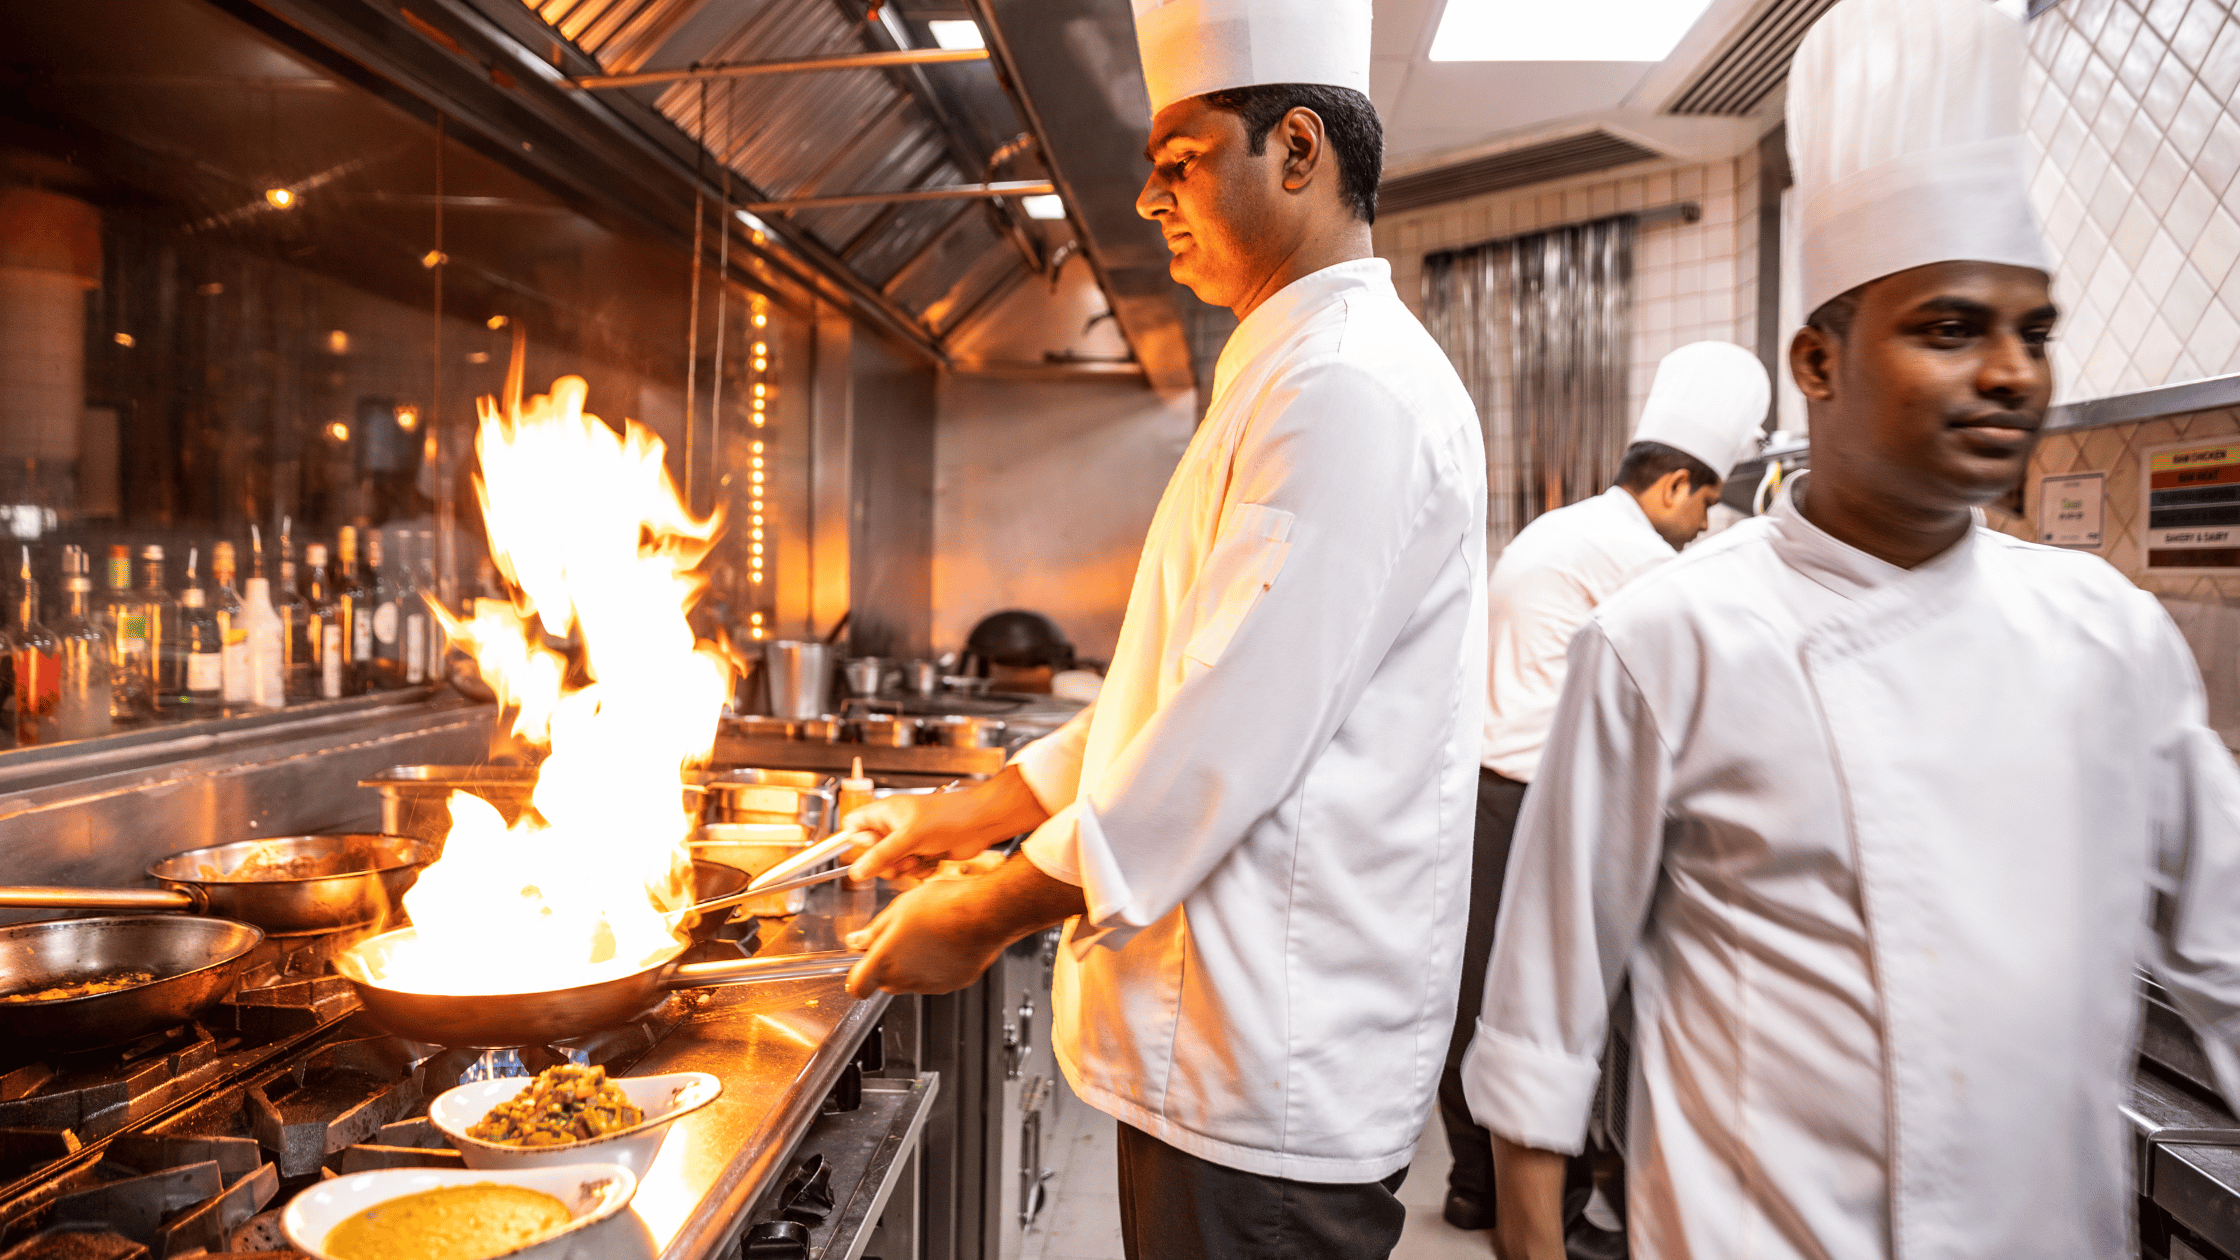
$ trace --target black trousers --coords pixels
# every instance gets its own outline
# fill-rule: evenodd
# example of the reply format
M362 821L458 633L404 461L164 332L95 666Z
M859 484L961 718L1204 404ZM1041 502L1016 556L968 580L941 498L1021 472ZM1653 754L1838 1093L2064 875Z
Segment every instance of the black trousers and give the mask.
M1118 1124L1119 1193L1124 1253L1128 1260L1386 1260L1401 1235L1407 1211L1394 1195L1406 1176L1405 1168L1377 1183L1323 1184L1294 1181L1232 1169L1195 1157L1125 1123Z
M1491 1136L1471 1118L1462 1083L1461 1065L1479 1017L1505 870L1521 804L1528 785L1481 767L1477 801L1472 878L1463 967L1457 1015L1438 1091L1438 1106L1454 1161L1449 1176L1450 1191L1490 1201L1494 1192Z

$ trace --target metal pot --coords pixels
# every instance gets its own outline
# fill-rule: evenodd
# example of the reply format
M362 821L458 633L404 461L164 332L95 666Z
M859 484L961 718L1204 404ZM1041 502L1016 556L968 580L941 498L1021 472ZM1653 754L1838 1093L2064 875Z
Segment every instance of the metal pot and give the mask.
M264 933L253 925L222 919L175 915L133 915L20 923L0 928L0 994L34 991L130 971L149 971L156 977L149 982L95 995L40 1002L0 1004L0 1038L12 1046L64 1051L119 1044L184 1021L229 993Z
M889 747L912 747L916 742L918 723L913 719L890 714L868 714L855 720L855 727L860 743Z
M751 769L696 772L688 778L688 789L702 794L699 816L703 824L794 824L817 836L830 828L837 787L833 779L813 772Z
M921 719L921 728L931 742L959 748L985 748L1000 747L1005 740L1008 724L998 719L965 715L948 715Z
M441 841L386 834L356 833L283 837L236 842L179 852L150 864L148 874L162 884L162 888L88 889L34 886L0 887L0 906L13 908L183 911L245 921L274 932L324 931L376 922L392 914L423 868L440 855Z

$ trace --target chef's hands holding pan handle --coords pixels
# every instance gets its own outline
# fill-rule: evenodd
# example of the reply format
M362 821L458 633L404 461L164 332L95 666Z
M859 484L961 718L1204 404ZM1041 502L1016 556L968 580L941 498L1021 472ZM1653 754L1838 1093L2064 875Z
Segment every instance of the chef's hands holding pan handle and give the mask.
M880 877L903 882L924 876L938 861L973 859L994 844L1038 826L1049 816L1016 767L1007 767L994 778L963 789L925 795L888 797L853 811L842 820L842 827L873 838L851 863L850 877L860 882Z
M1024 856L1016 854L984 873L930 880L897 896L869 926L847 937L848 948L866 951L848 976L848 992L861 999L875 992L947 993L972 984L1005 947L1031 933L1055 925L1086 911L1081 888L1049 877Z

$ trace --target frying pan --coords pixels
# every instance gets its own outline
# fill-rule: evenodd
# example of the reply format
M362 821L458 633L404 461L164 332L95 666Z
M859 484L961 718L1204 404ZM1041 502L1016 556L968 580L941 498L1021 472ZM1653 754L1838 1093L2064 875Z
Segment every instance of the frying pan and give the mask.
M383 987L375 978L398 945L415 939L417 930L406 927L361 942L333 962L356 991L366 1015L387 1031L416 1041L455 1048L502 1048L564 1041L626 1022L653 1008L673 989L812 978L845 974L863 955L842 951L695 964L676 964L677 950L634 973L595 983L561 989L507 994L443 995L417 993Z
M697 900L682 914L698 916L686 930L694 941L705 941L713 938L731 916L728 912L739 902L750 881L748 873L735 866L697 858L692 861L694 876L693 896Z
M149 971L157 977L150 982L100 994L42 1002L0 1004L0 1041L64 1051L118 1044L184 1021L228 992L265 934L257 927L224 919L159 914L37 921L0 927L0 995L78 983L125 971Z
M162 888L96 889L28 886L0 887L0 907L14 908L184 911L246 921L275 932L323 931L372 922L390 913L424 868L441 853L441 841L390 835L356 833L281 837L244 841L183 851L151 863L148 872ZM247 867L248 873L235 879L226 877Z

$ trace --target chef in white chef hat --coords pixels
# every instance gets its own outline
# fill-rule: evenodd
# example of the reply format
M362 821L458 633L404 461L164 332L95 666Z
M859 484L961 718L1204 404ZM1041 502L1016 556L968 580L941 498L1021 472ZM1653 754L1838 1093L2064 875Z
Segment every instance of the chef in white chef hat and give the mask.
M2150 967L2226 1069L2240 1017L2240 771L2204 720L2198 669L2157 602L2100 560L1975 528L1971 510L2010 492L2024 473L2052 392L2050 258L2028 207L2020 106L2025 49L2018 24L1982 0L1841 0L1802 41L1788 84L1788 136L1803 210L1802 277L1811 323L1793 339L1789 366L1810 407L1811 467L1772 507L1631 584L1589 618L1570 643L1565 688L1518 821L1477 1031L1463 1068L1472 1115L1494 1134L1500 1255L1561 1258L1564 1159L1584 1138L1612 1001L1629 979L1633 1027L1626 1175L1633 1257L2123 1257L2134 1248L2125 1124L2139 965Z
M1121 1237L1131 1260L1260 1255L1372 1259L1389 1253L1407 1216L1395 1193L1428 1116L1459 989L1473 816L1485 675L1485 462L1476 413L1450 362L1400 300L1371 241L1382 134L1368 88L1370 0L1138 0L1138 28L1151 107L1149 173L1135 207L1166 239L1172 276L1240 320L1204 390L1208 410L1153 516L1108 675L1095 706L970 790L882 802L851 814L848 824L882 837L855 863L859 877L897 869L908 856L968 857L993 841L1031 830L1018 855L981 879L926 884L898 898L864 935L854 990L941 992L972 982L996 951L1029 931L1072 920L1056 962L1051 1045L1079 1097L1118 1120Z

